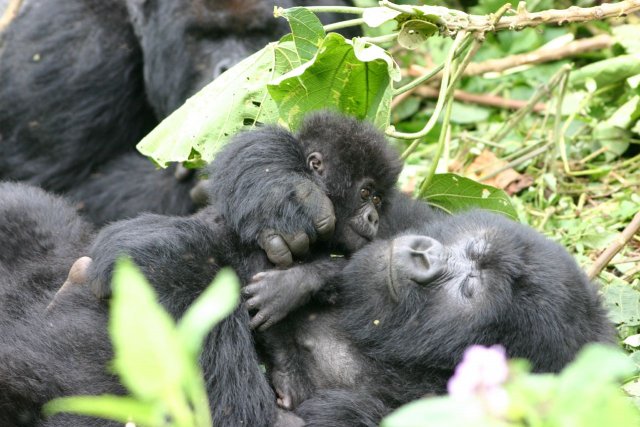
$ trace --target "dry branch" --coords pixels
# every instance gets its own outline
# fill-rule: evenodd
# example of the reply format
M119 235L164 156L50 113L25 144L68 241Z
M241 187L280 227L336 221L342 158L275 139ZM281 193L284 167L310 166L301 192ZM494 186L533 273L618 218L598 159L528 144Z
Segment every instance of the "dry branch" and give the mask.
M454 95L455 99L460 101L477 104L507 109L519 109L525 107L529 101L527 101L508 99L493 95L483 94L476 94L467 92L460 90L455 90ZM419 87L416 91L417 94L423 97L430 98L438 98L438 90L426 86L424 87ZM542 103L536 103L532 110L536 112L541 112L546 109L546 105Z
M381 0L379 5L397 11L413 15L420 13L427 15L434 15L439 18L434 24L438 26L442 35L451 35L463 30L469 32L478 32L482 33L503 30L519 30L544 24L556 24L561 25L571 23L622 17L640 10L640 0L630 0L614 3L607 3L587 8L572 6L566 9L553 9L536 12L527 12L526 7L526 2L521 1L512 16L503 16L493 25L491 15L473 15L439 6L413 6L398 5L386 0Z
M640 212L638 212L627 226L608 248L605 249L596 260L588 272L588 277L592 279L599 275L602 270L606 267L615 255L623 249L626 245L640 229Z
M614 42L614 38L608 35L604 34L590 38L582 39L570 42L563 46L554 48L544 47L527 53L512 55L507 57L469 64L464 73L465 76L470 76L481 75L490 72L501 72L516 67L533 64L537 64L555 61L578 55L587 52L600 50L612 46ZM409 69L409 75L414 77L424 75L428 70L423 67L416 65L412 65ZM433 77L433 80L440 79L440 74Z

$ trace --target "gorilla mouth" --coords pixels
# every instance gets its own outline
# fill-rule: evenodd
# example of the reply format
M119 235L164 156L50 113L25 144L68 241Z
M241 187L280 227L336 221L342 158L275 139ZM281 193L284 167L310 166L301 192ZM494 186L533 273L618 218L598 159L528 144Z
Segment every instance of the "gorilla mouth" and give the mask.
M397 303L399 300L398 291L396 288L395 284L397 280L395 269L393 268L394 264L394 247L393 243L391 243L388 250L389 252L388 268L387 285L388 290L391 297L393 301Z
M348 226L349 233L353 236L346 240L351 242L352 250L354 251L360 249L368 243L372 241L375 236L368 236L361 233L357 230L350 224Z

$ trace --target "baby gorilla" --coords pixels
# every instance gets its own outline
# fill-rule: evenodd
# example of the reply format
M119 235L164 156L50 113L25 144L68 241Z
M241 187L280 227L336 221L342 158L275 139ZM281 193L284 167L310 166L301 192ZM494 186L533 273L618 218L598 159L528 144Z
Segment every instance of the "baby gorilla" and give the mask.
M239 135L218 155L210 167L210 191L212 202L247 247L263 248L275 266L286 267L292 264L294 255L302 258L308 253L310 243L320 240L314 247L313 262L295 267L284 275L278 270L258 274L244 290L248 307L257 312L252 319L252 327L267 328L282 318L292 309L302 305L338 271L343 261L329 259L330 252L350 254L375 238L380 228L390 229L382 219L388 216L390 205L385 199L396 197L394 187L402 165L397 153L391 148L382 134L369 124L331 112L318 112L308 116L296 136L279 127L267 127Z
M269 358L267 366L281 406L294 409L310 425L345 425L344 420L361 425L375 425L388 410L429 393L444 393L447 382L466 348L474 344L505 346L509 356L528 359L536 372L557 372L572 360L582 346L590 342L613 342L613 330L596 290L568 253L560 246L527 227L491 213L474 211L453 216L445 216L392 239L373 242L355 254L334 283L335 304L326 304L322 294L261 335Z

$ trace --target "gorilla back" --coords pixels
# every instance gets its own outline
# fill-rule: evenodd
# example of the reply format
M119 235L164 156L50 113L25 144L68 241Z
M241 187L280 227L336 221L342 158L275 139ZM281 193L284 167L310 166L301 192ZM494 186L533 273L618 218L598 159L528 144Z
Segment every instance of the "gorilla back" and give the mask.
M94 296L87 282L88 270L74 276L75 259L87 253L93 237L92 229L79 218L73 209L61 200L38 189L22 184L2 183L0 187L0 239L3 243L0 256L0 426L97 426L118 425L107 421L60 414L50 419L42 419L40 407L55 397L83 394L123 394L125 390L107 367L113 353L107 331L108 304ZM220 265L215 262L231 248L234 242L212 212L208 211L211 216L188 218L164 217L167 223L147 222L149 229L139 225L160 216L145 215L142 222L125 221L108 228L118 231L118 224L132 224L133 228L126 228L118 241L148 242L148 237L154 238L156 252L138 257L139 252L132 253L134 260L142 264L149 279L157 287L160 298L177 317L212 279ZM275 398L259 365L248 325L249 319L246 310L240 307L218 325L207 338L201 357L201 361L215 425L222 426L255 425L271 426L275 416ZM168 252L168 257L155 256ZM75 286L66 287L69 281ZM59 291L65 281L65 288Z

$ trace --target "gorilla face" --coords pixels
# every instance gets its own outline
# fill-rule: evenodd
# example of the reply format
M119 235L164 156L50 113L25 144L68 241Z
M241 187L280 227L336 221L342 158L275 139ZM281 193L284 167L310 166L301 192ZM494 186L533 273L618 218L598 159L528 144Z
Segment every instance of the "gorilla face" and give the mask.
M286 20L273 18L274 5L285 8L315 4L340 4L340 1L317 0L309 2L301 0L159 0L154 2L143 0L126 0L136 33L144 52L144 75L151 103L159 117L165 117L182 104L186 98L192 95L238 62L290 31ZM166 67L172 63L172 68Z
M571 360L580 347L589 341L611 341L611 329L594 287L565 250L529 228L496 215L478 211L449 217L409 234L387 241L375 242L356 253L344 272L343 284L345 303L350 310L346 328L366 351L384 359L405 364L427 365L434 368L453 369L464 349L473 344L503 344L511 357L529 358L535 370L555 371Z

